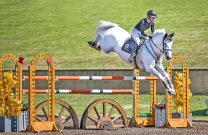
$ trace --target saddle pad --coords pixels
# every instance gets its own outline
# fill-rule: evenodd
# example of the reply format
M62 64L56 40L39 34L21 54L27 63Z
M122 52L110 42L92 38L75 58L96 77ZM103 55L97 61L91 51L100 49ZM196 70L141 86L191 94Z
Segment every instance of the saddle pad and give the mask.
M126 52L130 54L135 43L135 41L131 38L129 38L123 45L121 49L121 50Z

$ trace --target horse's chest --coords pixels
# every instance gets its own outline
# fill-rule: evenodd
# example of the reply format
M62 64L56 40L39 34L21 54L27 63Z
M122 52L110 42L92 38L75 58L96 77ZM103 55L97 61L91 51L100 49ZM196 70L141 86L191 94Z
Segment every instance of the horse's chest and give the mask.
M137 58L137 64L139 69L145 71L146 71L146 69L143 61L138 57Z

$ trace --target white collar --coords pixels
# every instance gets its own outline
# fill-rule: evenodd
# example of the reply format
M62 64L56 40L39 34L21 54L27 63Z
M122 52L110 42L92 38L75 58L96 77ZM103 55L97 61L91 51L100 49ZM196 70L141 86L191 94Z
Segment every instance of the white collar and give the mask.
M150 23L151 22L148 18L147 16L147 22Z

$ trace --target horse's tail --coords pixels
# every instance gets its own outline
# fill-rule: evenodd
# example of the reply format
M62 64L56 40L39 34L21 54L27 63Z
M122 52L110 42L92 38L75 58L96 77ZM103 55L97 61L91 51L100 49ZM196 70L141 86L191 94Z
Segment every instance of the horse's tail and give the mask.
M99 20L100 24L101 25L97 26L95 35L96 37L99 33L103 38L103 36L107 30L113 27L118 27L118 25L117 24L106 21L101 20L100 22Z

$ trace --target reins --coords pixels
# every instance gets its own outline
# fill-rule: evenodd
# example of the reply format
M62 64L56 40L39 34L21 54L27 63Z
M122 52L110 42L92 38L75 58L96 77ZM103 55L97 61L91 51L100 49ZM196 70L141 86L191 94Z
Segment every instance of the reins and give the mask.
M145 46L150 54L152 55L153 58L154 58L155 60L158 60L164 52L166 53L167 51L171 51L170 49L166 49L164 48L164 41L165 40L164 37L163 38L162 42L160 43L160 46L162 44L163 45L163 50L161 50L153 41L152 38L150 38L150 45L153 51L155 56L157 57L155 58L152 53L150 52L150 50L148 49L147 45L144 42ZM160 56L157 56L156 52L155 52L155 50L154 50L152 45L153 44L157 49L160 50L160 51L162 54L160 54ZM152 44L151 43L152 42ZM166 51L166 52L165 51Z
M152 39L150 39L150 45L153 52L154 52L154 55L150 52L149 48L147 46L144 42L145 46L147 48L148 51L156 61L160 58L162 54L160 54L160 56L157 56L157 55L154 49L153 49L153 46L152 46L151 41L153 43L153 45L157 47L158 50L160 50L161 53L163 53L164 51L162 51L161 49L156 46ZM163 43L164 39L163 39L163 41L160 43L160 45ZM154 55L156 55L154 56ZM163 45L164 46L164 45ZM155 58L156 57L156 58Z
M161 43L160 42L160 46L162 43L163 47L163 50L162 50L153 42L152 38L148 39L150 40L150 44L151 48L154 53L153 55L147 46L145 42L144 44L148 51L155 60L156 63L158 59L162 57L162 54L172 50L168 49L165 49L164 44L164 40L165 40L164 36L163 39ZM158 57L157 55L154 48L153 49L153 44L158 50L160 50L161 53ZM134 56L134 63L136 68L138 68L136 61L136 56ZM152 41L152 45L151 43Z

